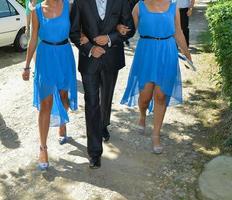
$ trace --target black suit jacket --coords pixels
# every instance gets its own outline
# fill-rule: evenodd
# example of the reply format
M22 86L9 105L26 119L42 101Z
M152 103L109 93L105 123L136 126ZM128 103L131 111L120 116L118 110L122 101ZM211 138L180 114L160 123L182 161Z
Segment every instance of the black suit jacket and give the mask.
M131 10L132 11L134 7L138 2L140 0L128 0Z
M103 66L107 70L118 70L125 66L125 59L123 41L128 39L133 36L135 32L135 28L132 16L128 2L128 0L107 0L107 5L105 19L102 21L99 16L95 0L75 0L73 4L70 17L71 23L70 40L77 46L79 50L79 71L82 73L95 73L98 68ZM100 35L109 35L111 42L111 48L107 45L103 47L107 52L100 58L89 57L89 53L94 45L96 45L93 39ZM119 23L121 23L130 27L131 31L125 36L120 35L117 31L116 28ZM89 43L84 45L80 45L81 32L85 34L89 38Z

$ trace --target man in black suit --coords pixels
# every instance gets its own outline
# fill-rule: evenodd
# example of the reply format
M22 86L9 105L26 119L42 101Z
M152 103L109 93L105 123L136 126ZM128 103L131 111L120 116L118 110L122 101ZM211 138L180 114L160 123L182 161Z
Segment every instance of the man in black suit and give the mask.
M79 70L82 76L82 80L85 94L85 109L87 133L87 147L90 158L90 168L99 168L101 165L101 155L103 151L102 146L102 136L107 142L110 136L107 127L110 123L112 99L119 70L125 66L125 58L124 54L123 41L133 36L135 32L134 24L129 5L127 0L75 0L72 7L71 14L71 26L70 39L79 48ZM117 25L121 23L127 26L129 30L125 36L120 35L117 31ZM81 37L81 32L88 38L89 42L82 45L80 41Z
M128 0L131 10L132 11L134 7L138 2L140 0Z
M138 2L140 0L128 0L128 2L132 13L134 7ZM126 40L125 43L127 46L130 46L130 44L129 40Z

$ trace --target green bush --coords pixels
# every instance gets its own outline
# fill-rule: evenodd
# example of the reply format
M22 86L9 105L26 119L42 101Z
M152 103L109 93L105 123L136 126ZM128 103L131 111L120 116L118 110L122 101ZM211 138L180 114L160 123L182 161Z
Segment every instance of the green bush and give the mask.
M17 1L22 5L25 7L25 1L27 0L15 0Z
M220 68L220 75L222 79L222 85L223 93L227 97L228 97L231 107L232 105L232 0L221 0L216 2L209 4L211 5L207 8L206 15L209 24L209 28L211 35L212 39L212 43L214 54L215 52L217 62Z
M202 50L207 53L212 53L212 40L211 35L209 31L210 30L208 30L201 32L198 36L198 40L200 43Z

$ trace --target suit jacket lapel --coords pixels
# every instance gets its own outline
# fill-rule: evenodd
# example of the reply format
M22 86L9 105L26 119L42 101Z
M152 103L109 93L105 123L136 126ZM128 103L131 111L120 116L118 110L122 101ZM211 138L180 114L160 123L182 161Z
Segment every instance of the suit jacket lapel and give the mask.
M107 22L111 13L111 10L113 6L113 4L115 0L107 0L106 13L105 12L104 24Z
M98 19L99 21L100 17L101 16L99 16L97 7L96 0L89 0L90 4L91 7L94 15L95 15L96 19Z

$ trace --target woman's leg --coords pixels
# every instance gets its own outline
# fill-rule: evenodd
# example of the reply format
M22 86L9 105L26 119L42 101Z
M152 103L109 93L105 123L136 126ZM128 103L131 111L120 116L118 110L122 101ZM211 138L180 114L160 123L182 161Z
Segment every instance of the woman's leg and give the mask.
M161 90L159 86L155 86L154 97L155 106L154 107L154 121L153 138L153 145L156 146L160 146L160 130L162 126L162 125L166 110L166 99L165 95Z
M60 91L60 96L63 104L66 110L68 111L69 107L68 94L68 92L66 91L62 91L64 90ZM66 133L66 126L65 124L61 126L60 125L59 132L59 136L64 136Z
M140 117L138 125L141 126L145 127L146 113L147 110L150 102L152 98L155 85L152 83L147 83L142 91L140 92L139 97L138 103L139 105L140 113Z
M49 129L50 119L50 115L52 107L53 99L53 98L54 97L50 96L48 97L42 101L41 102L39 116L39 125L40 141L41 149L39 159L40 162L48 162L48 156L46 148L47 144L47 138Z

